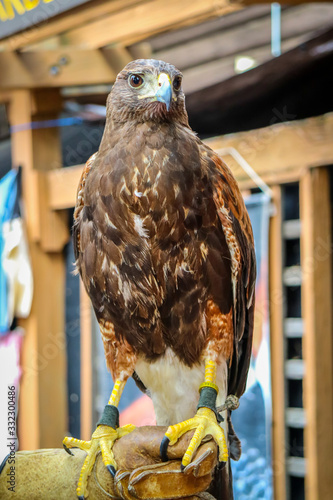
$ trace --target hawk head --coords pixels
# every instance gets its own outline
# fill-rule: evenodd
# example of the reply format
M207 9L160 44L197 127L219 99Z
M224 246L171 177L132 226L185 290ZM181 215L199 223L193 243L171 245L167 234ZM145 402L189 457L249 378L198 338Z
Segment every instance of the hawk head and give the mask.
M172 65L159 60L149 59L140 59L130 62L118 75L116 81L108 98L108 114L113 122L118 123L122 123L134 120L136 122L155 121L160 122L167 121L178 122L188 126L188 119L185 107L185 98L182 89L182 73Z

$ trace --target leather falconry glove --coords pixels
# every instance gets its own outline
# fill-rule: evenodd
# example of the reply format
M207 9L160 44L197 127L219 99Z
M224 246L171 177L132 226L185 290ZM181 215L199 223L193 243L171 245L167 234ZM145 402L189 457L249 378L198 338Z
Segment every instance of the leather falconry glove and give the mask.
M194 432L189 432L180 439L178 443L169 449L169 462L163 463L160 458L160 443L166 431L165 427L153 427L142 427L116 441L113 449L118 468L114 480L105 467L100 454L97 459L93 470L89 478L89 500L120 499L128 500L141 499L165 499L210 500L215 498L205 491L210 487L217 462L217 447L213 439L200 446L194 460L181 473L181 460ZM72 449L73 456L68 455L64 450L56 449L25 451L16 453L14 470L10 457L4 462L0 477L0 498L4 500L25 500L30 497L36 500L76 500L76 485L86 453L78 449ZM12 479L13 489L10 488Z

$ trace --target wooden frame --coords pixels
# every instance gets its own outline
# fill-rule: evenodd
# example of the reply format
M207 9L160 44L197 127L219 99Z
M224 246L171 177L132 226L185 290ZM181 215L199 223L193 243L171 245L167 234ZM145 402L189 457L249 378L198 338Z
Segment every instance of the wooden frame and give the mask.
M42 42L59 34L75 28L86 23L91 22L98 18L131 6L140 2L140 0L96 0L96 1L81 5L78 7L65 12L50 20L46 23L17 34L1 42L0 47L5 50L11 50L13 51L22 49L26 46Z
M304 381L304 407L306 408L308 424L305 429L305 449L308 463L306 481L306 500L331 500L333 490L333 462L331 456L333 444L333 355L332 302L333 302L332 283L332 226L331 215L330 182L328 169L322 169L310 169L300 178L300 209L302 222L301 249L301 262L303 274L302 293L302 307L305 326L305 333L303 346L306 370Z
M44 182L46 178L44 169L60 164L60 144L57 128L35 130L28 129L12 134L12 157L14 166L23 166L23 196L30 254L32 263L34 280L34 293L31 312L28 318L20 321L25 331L25 339L23 344L22 363L23 372L20 390L19 434L20 446L24 449L33 449L43 447L57 447L63 438L67 425L66 368L66 346L64 332L64 305L65 269L62 249L69 236L64 212L48 210L48 200ZM51 89L37 94L24 90L11 93L9 104L9 117L11 125L29 123L33 120L52 118L58 114L61 103L59 92Z
M105 0L96 2L96 6L89 4L62 15L48 21L46 26L38 26L21 34L15 35L0 43L0 81L0 88L8 89L100 84L113 82L119 69L119 60L122 60L121 68L132 59L125 47L139 42L143 39L166 30L190 25L240 9L241 5L236 2L231 4L226 0L184 0L180 10L178 0L139 0L113 1ZM142 57L147 55L143 49ZM86 68L95 68L91 72ZM137 52L135 57L141 57ZM51 42L49 36L53 37Z
M282 256L283 255L281 234L282 230L282 222L281 187L277 185L273 187L273 193L274 213L270 222L269 245L269 279L270 335L272 394L273 417L272 422L273 452L272 463L274 487L274 498L277 500L286 500L286 454L285 449L286 445L285 424L285 406L284 351L283 311Z
M331 145L331 137L333 126L333 113L329 113L320 117L285 123L280 123L267 127L250 131L213 138L206 141L209 146L218 152L222 148L234 147L239 152L263 179L266 183L271 185L297 181L308 168L326 165L333 163L333 149ZM252 187L253 183L242 169L229 156L226 160L232 169L243 190Z
M111 52L119 51L122 59L127 47L160 33L189 26L230 13L243 8L244 2L240 0L230 2L226 0L183 0L180 9L178 0L104 0L97 0L80 6L32 27L21 33L16 34L0 42L0 87L9 89L99 84L104 82L112 83L118 70L117 63L118 57ZM136 47L135 57L147 57L146 51ZM247 0L246 5L257 4L252 0ZM257 60L262 60L263 54L259 51ZM296 4L300 2L294 0L286 3ZM191 79L198 79L194 71ZM131 58L128 52L124 60ZM214 73L214 67L207 71ZM93 67L93 71L86 70Z
M241 6L236 4L231 5L227 0L221 0L219 3L214 0L183 0L180 9L178 0L170 0L166 3L165 0L151 0L146 1L110 16L106 16L86 25L72 30L66 33L66 41L72 45L87 48L99 48L116 42L125 45L129 45L167 29L189 25L234 11ZM139 17L141 22L137 23Z

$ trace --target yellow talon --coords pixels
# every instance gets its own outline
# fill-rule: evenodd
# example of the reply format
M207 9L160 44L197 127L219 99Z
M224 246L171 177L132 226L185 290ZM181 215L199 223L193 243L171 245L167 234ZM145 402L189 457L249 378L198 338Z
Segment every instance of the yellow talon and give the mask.
M219 462L226 462L228 459L228 450L225 433L218 422L218 416L215 408L218 391L218 387L216 384L216 364L213 360L207 359L205 363L205 372L204 381L199 388L200 396L196 414L193 418L169 427L161 443L160 450L161 457L164 461L168 460L167 451L167 447L176 443L180 437L188 431L195 429L195 432L185 453L182 460L182 468L185 468L191 462L193 457L204 438L208 435L212 436L218 446L219 452Z
M224 430L219 425L216 420L216 417L213 411L207 408L200 408L195 416L191 419L169 427L165 435L170 441L169 445L175 444L181 436L190 430L196 429L194 434L182 460L182 466L185 467L189 464L205 436L211 435L219 447L219 461L227 462L228 458L228 450Z
M85 497L89 494L87 489L88 479L93 469L97 455L101 450L103 463L106 467L110 466L115 469L117 468L112 449L114 442L121 437L131 432L135 429L135 426L130 424L116 429L105 425L99 425L94 432L90 441L85 441L67 437L64 438L63 443L67 448L72 448L76 447L88 452L81 470L79 480L77 486L77 493L78 497Z
M216 364L213 360L207 359L205 363L205 372L204 381L199 388L200 396L197 413L193 418L169 427L161 444L161 455L163 460L167 459L166 449L168 445L172 445L176 443L180 437L188 431L195 429L195 432L185 453L182 460L182 468L185 468L190 462L205 436L210 435L214 439L218 446L219 450L219 461L227 462L228 458L228 448L224 431L217 422L217 416L214 410L216 402L216 397L218 393L218 387L216 384Z
M170 441L169 445L172 445L176 443L180 437L188 431L192 429L191 424L192 419L185 421L175 425L169 427L165 435Z
M205 430L204 425L200 424L197 428L185 453L183 457L182 462L183 466L187 466L190 463L193 456L195 452L199 446L204 436L204 434Z
M64 438L63 443L66 450L70 453L70 448L77 447L88 453L83 464L77 486L77 494L80 500L84 499L88 494L88 479L93 469L97 455L101 450L103 463L108 469L110 473L114 475L116 468L117 468L112 449L115 441L120 438L133 431L136 427L130 424L122 427L118 427L119 423L119 413L117 407L122 392L125 385L125 381L117 379L110 397L109 403L105 408L96 430L94 432L90 441L84 441L68 437Z

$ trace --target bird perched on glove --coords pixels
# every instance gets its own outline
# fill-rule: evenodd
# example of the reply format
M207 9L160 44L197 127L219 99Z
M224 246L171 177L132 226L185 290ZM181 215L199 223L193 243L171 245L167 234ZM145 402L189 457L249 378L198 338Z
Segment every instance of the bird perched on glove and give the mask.
M101 451L105 465L113 475L118 468L111 449L115 440L132 431L134 426L119 427L118 403L127 380L132 375L151 397L155 408L157 424L169 426L161 445L161 457L167 461L167 450L187 431L194 430L194 435L182 460L182 469L186 469L206 435L212 436L218 445L220 462L228 462L230 426L229 412L230 394L239 398L244 391L251 352L254 307L255 257L251 224L240 191L230 170L219 156L199 139L189 126L182 86L182 74L171 64L151 59L131 61L119 74L108 98L105 131L98 151L86 163L78 189L74 220L74 241L76 265L92 303L99 324L105 351L106 362L114 381L113 391L91 440L87 442L65 437L65 448L78 447L88 452L76 490L80 499L87 495L87 479L92 470L97 453Z

